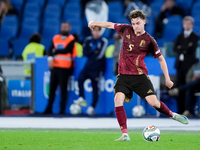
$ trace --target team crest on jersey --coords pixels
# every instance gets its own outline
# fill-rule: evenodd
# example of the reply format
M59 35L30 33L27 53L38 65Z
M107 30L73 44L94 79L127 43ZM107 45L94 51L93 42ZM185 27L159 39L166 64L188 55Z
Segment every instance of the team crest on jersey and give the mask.
M130 39L130 35L126 35L127 38Z
M145 40L141 40L140 45L142 48L145 44Z

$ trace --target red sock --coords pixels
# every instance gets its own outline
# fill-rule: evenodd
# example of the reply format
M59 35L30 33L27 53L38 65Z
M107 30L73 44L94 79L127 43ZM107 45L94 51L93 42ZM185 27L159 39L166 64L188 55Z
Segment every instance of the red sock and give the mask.
M173 117L173 113L172 112L164 103L160 101L160 108L155 108L155 109L164 114L168 115L169 117Z
M127 122L126 124L127 119L125 111L123 106L118 106L120 107L115 107L115 113L119 124L121 129L122 133L128 133L127 130Z

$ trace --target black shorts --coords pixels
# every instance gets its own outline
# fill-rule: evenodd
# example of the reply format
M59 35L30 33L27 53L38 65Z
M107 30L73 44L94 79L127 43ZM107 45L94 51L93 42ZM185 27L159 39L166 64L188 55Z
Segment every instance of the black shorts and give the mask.
M119 75L118 75L116 83L114 87L115 91L115 95L117 92L121 92L125 94L128 98L132 99L133 93L134 92L140 96L140 97L144 99L146 96L151 95L155 95L154 89L149 77L148 76L144 74L140 75L127 75L121 74Z

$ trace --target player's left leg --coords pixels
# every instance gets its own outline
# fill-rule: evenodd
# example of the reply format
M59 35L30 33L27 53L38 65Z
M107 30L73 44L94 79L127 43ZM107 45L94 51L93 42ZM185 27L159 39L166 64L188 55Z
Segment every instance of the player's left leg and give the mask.
M188 118L182 115L176 114L178 113L173 113L163 102L159 101L158 100L155 95L149 95L145 97L145 98L149 104L153 107L158 111L169 116L171 118L184 124L188 124L189 123Z

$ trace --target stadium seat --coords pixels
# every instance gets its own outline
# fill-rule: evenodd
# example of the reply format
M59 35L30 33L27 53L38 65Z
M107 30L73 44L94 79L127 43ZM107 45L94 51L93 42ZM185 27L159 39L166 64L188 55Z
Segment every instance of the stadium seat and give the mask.
M108 4L109 10L109 17L111 20L111 21L115 22L115 20L116 20L123 15L123 4L119 1L112 1Z
M34 2L32 3L27 3L25 7L24 11L23 15L24 13L24 18L34 18L39 19L41 15L41 8L39 7L39 3Z
M21 56L23 51L25 47L25 46L29 44L29 42L27 38L19 38L14 40L13 39L12 44L14 55L14 56L19 57Z
M182 17L177 15L173 15L175 16L172 16L168 18L168 22L165 26L163 34L163 39L165 39L165 42L173 42L176 38L178 35L179 34L181 33L182 29Z
M76 19L71 18L64 21L68 21L71 25L72 28L70 33L73 34L73 33L77 33L79 36L81 34L82 28L81 20L78 20Z
M1 26L0 38L7 39L9 40L10 39L16 36L18 29L18 21L17 16L13 15L9 15L11 16L6 16L3 20L3 22Z
M5 56L9 56L10 55L9 48L9 44L8 40L4 39L0 39L0 49L1 47L0 53L0 57Z
M177 0L175 1L177 6L181 7L184 11L185 16L186 15L189 15L191 7L192 6L193 0Z
M43 7L45 3L46 0L27 0L26 4L27 2L27 4L30 3L36 3L41 7Z
M104 37L108 39L108 38L112 38L111 35L111 30L109 29L105 29L104 34L103 32L102 37Z
M165 1L160 0L156 0L152 3L150 4L152 5L150 5L152 9L152 15L154 19L157 18L158 14L159 16L160 10L161 8L164 2Z
M54 35L58 34L60 30L60 20L56 19L49 19L45 20L45 21L43 25L42 38L49 39L51 40L52 39Z
M69 3L64 7L64 11L63 20L65 20L69 18L73 18L79 20L81 17L81 8L79 4L75 3Z
M191 15L194 16L199 15L200 13L200 1L197 1L197 2L193 4L193 6L191 10Z
M20 35L20 38L29 38L33 33L37 33L39 30L39 21L37 19L27 18L23 21L22 28Z
M44 16L44 18L42 19L46 20L47 18L54 19L60 19L61 13L61 7L58 5L52 4L48 4L45 9Z
M15 9L17 10L20 15L22 12L22 8L25 1L26 0L10 0L10 1Z
M52 39L50 40L51 39L46 39L42 38L41 45L42 43L45 47L45 51L48 52L50 47L52 43Z
M65 0L48 0L48 3L51 4L57 4L61 6L61 7L64 6L65 2Z

